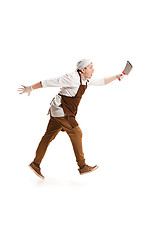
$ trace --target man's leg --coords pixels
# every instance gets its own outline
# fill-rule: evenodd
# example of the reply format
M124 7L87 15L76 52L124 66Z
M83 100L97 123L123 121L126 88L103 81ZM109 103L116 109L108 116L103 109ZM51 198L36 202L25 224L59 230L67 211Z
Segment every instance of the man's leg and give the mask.
M34 163L39 165L41 162L44 156L48 146L50 143L56 136L61 130L62 128L60 124L56 121L54 117L51 117L48 124L46 131L40 142L36 151L36 155L34 161Z
M98 167L97 165L93 166L89 166L85 164L85 160L82 145L82 132L79 126L72 128L72 130L66 130L66 131L69 136L72 143L72 144L76 158L77 163L79 167L79 169L78 169L80 174L85 174L93 171L97 169Z
M73 148L76 158L77 163L79 167L79 172L81 175L84 174L91 172L97 169L98 167L97 165L93 166L89 166L85 164L85 160L82 145L82 132L79 126L72 128L72 127L68 121L67 117L62 117L64 118L56 118L57 121L60 122L60 123L65 131L66 131L70 138Z
M66 130L66 131L70 138L73 148L76 158L77 163L79 167L81 167L85 165L85 161L83 149L82 144L82 132L79 126L76 127L70 130Z
M75 155L78 166L81 167L85 165L85 161L84 154L82 146L82 132L79 126L72 128L72 127L68 121L67 118L60 118L56 117L56 120L62 125L64 130L65 130L69 137L71 141Z

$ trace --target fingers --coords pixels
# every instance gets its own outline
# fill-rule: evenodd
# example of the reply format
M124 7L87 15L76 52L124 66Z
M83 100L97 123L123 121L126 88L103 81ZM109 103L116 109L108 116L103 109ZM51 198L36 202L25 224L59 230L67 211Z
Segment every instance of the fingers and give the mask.
M32 90L33 90L31 86L27 86L21 85L23 87L19 88L18 87L18 92L21 92L19 94L27 93L29 97Z
M24 93L24 89L20 89L20 88L17 90L19 93L20 94Z
M19 89L16 91L25 91L23 89Z
M122 75L121 73L120 79L123 79L124 77L123 73Z
M26 87L21 88L23 87L17 89L25 89Z
M18 92L22 92L23 93L25 91L21 90L17 90Z
M122 78L123 79L125 75L122 73L117 75L116 76L116 77L120 82Z
M18 94L21 94L25 93L26 86L22 85L20 85L24 88L18 88L18 90L16 90L20 93Z

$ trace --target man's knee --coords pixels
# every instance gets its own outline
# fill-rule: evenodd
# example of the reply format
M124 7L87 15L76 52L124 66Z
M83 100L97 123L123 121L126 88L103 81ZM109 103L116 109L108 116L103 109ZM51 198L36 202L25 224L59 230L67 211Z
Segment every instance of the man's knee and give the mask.
M73 130L76 137L82 138L83 133L82 132L82 131L79 126L78 126L73 129Z

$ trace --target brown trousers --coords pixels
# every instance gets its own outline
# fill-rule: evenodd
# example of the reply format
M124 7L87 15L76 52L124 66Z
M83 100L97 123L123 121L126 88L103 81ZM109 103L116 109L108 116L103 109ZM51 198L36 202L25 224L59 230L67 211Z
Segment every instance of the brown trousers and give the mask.
M50 117L50 119L45 133L40 142L36 151L36 155L34 161L35 163L40 164L44 156L48 146L50 143L63 128L69 136L71 141L76 158L77 163L79 167L85 165L84 152L83 154L82 143L82 132L79 126L77 126L73 128L72 127L69 122L68 123L67 117Z

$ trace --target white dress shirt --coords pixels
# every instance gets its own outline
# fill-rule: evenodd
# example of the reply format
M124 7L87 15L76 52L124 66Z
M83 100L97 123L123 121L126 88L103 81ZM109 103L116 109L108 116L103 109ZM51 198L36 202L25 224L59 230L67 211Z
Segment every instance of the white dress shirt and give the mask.
M74 71L74 72L67 74L64 75L60 77L48 80L45 80L41 81L42 87L61 87L59 93L59 94L71 97L73 97L77 94L80 84L80 77L77 71ZM61 96L57 94L53 99L51 103L50 110L49 108L52 117L63 117L66 115L61 107L58 106L61 105ZM81 74L82 78L82 85L86 85L87 82L87 86L98 86L105 85L104 80L104 78L98 79L85 79L83 75L84 74Z

